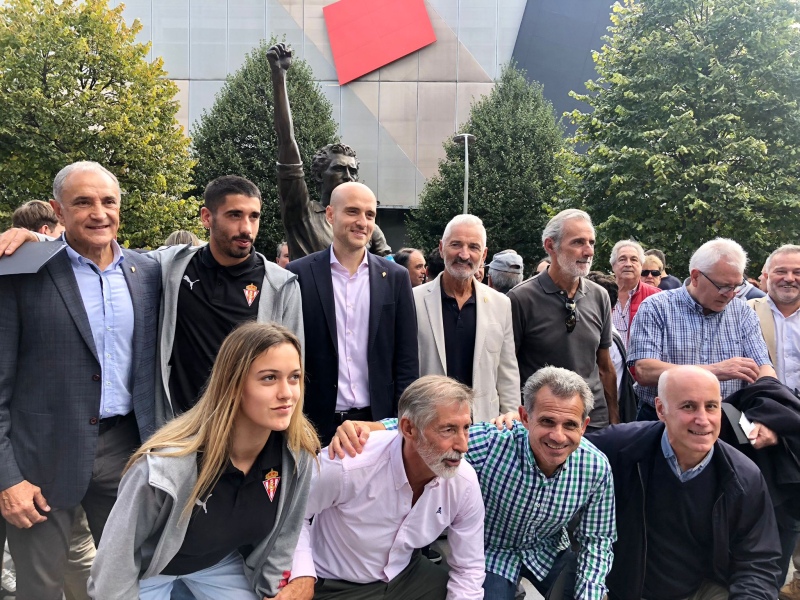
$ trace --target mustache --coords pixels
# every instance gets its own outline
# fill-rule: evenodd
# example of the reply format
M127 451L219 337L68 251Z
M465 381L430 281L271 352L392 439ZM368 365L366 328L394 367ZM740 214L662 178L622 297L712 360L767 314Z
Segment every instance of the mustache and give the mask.
M469 260L463 259L461 259L457 257L453 260L452 264L461 264L466 265L472 267L473 263Z
M247 241L251 243L253 243L253 238L250 236L245 235L243 236L239 235L241 236L236 236L230 239L233 241L239 241L239 240L243 241Z
M463 456L462 453L455 451L448 451L442 455L440 460L443 462L445 460L461 460Z

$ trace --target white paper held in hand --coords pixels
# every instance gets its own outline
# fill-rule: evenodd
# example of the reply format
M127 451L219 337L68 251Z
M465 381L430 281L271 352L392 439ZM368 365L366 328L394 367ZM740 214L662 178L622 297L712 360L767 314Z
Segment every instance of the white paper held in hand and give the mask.
M744 413L742 413L740 418L739 423L743 430L745 434L749 438L750 433L755 426L752 422L748 420ZM755 440L750 439L750 443L753 444L755 443Z

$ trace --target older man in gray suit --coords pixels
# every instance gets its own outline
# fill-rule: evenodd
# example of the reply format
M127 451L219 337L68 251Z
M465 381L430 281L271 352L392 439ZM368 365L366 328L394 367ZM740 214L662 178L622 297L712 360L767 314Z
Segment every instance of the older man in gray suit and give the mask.
M160 266L153 260L122 249L115 240L119 224L120 190L116 177L97 163L81 162L67 166L54 178L54 209L66 229L63 239L68 245L35 274L0 276L0 430L0 512L9 523L8 540L17 570L18 600L60 600L62 592L72 523L79 504L84 507L95 542L99 539L112 506L125 462L141 441L153 432L156 340L160 287Z

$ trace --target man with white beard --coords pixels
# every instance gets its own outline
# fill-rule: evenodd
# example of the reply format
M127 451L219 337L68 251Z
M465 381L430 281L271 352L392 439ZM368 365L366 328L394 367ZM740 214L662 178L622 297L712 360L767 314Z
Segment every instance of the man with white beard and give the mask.
M608 295L602 287L584 278L590 270L594 253L595 233L589 214L576 209L568 209L559 213L548 222L542 234L543 247L551 259L551 264L545 271L515 287L507 294L511 301L514 336L521 381L525 382L533 373L547 365L562 367L578 373L589 385L594 396L594 408L590 414L589 430L599 429L619 422L616 375L609 349L612 344L611 304Z
M475 469L461 459L467 450L473 395L471 389L444 376L424 376L407 387L398 402L399 430L375 433L361 455L333 461L324 450L318 457L322 467L313 473L305 520L295 554L290 579L309 578L306 587L315 600L366 600L378 597L387 600L477 600L483 598L484 564L484 506ZM433 543L445 529L449 529L449 573L414 550Z

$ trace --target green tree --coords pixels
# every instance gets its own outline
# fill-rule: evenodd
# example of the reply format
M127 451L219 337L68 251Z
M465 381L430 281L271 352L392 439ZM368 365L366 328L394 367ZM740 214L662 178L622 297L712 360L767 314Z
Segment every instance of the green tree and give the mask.
M0 8L0 227L8 227L12 210L27 200L51 198L53 177L63 166L78 160L96 160L118 176L123 193L119 240L134 247L158 246L173 229L197 229L198 206L194 200L181 198L190 186L192 160L188 150L188 142L174 118L179 106L173 99L178 87L166 78L160 58L150 63L145 60L150 45L135 42L135 33L142 27L137 20L128 28L122 17L123 6L108 10L106 0L10 0Z
M271 74L266 51L278 41L274 37L268 42L264 41L247 56L242 67L229 78L218 94L212 109L203 112L200 121L192 130L192 147L196 157L195 180L200 187L217 177L232 174L245 177L257 185L262 193L262 215L255 247L269 258L273 258L276 246L284 237L279 205L275 165L277 160L277 138L273 124L274 107ZM306 61L295 58L287 75L287 88L292 111L295 135L305 167L306 183L313 200L318 200L318 190L311 176L311 160L316 151L328 144L338 142L337 126L332 117L332 105L323 94ZM198 195L203 192L199 186Z
M552 105L543 98L541 84L526 81L525 73L513 64L504 67L492 93L472 105L469 119L459 130L475 134L476 142L469 147L469 211L482 219L486 228L490 260L492 253L512 247L524 258L527 273L531 272L536 263L544 254L541 243L541 232L548 218L548 207L558 190L558 179L565 174L565 162L563 158L564 136L561 125L556 120ZM440 162L438 174L428 180L421 195L419 206L407 219L408 233L413 245L428 250L436 247L449 220L463 211L464 149L448 139L444 143L446 158Z
M792 0L625 0L625 5L615 4L606 44L594 56L599 79L587 83L589 94L573 96L593 106L593 113L572 112L572 121L578 125L575 141L586 148L586 153L573 155L571 178L576 184L575 196L596 219L600 260L605 264L614 241L633 236L648 246L662 248L677 273L686 273L691 254L701 243L718 236L736 238L750 254L751 266L760 268L767 253L779 244L797 240L800 229L800 43L797 26L798 4Z

